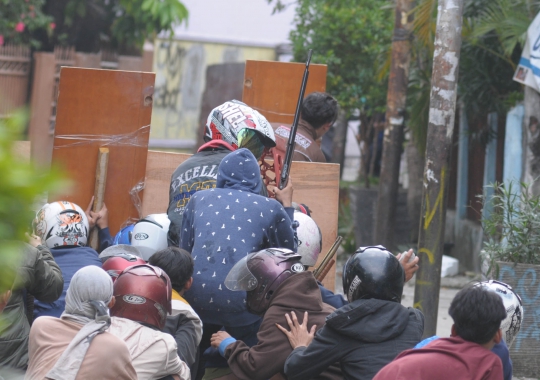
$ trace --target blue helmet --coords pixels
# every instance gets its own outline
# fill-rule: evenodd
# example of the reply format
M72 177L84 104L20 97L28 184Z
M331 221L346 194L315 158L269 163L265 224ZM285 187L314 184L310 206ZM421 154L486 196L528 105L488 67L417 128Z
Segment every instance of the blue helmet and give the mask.
M123 228L118 232L114 238L113 242L113 246L114 245L122 244L131 245L131 240L132 232L134 227L134 223Z

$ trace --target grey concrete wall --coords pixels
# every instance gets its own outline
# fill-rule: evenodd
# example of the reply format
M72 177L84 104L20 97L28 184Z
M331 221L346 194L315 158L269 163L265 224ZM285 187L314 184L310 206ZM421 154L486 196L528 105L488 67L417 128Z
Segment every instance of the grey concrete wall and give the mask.
M447 254L459 260L460 269L460 273L468 271L480 272L481 267L479 255L482 248L483 231L480 224L466 219L463 219L458 222L455 221L456 213L454 210L448 210L446 216L445 243L449 243L453 245Z

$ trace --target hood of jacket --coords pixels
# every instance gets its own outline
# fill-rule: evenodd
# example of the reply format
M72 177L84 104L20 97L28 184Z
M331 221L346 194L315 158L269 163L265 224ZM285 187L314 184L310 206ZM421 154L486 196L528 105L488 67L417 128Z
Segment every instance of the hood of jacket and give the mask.
M323 310L323 305L321 293L312 272L307 271L299 273L293 275L282 283L276 290L270 302L270 306L277 306L294 310L319 311Z
M229 154L223 158L218 168L216 187L230 189L246 191L253 193L259 194L262 187L262 183L259 166L258 162L252 153L246 148L241 148Z
M398 303L389 301L374 299L359 299L337 310L328 316L326 321L326 325L340 334L365 342L376 343L392 339L398 336L407 328L409 321L409 310L405 307Z

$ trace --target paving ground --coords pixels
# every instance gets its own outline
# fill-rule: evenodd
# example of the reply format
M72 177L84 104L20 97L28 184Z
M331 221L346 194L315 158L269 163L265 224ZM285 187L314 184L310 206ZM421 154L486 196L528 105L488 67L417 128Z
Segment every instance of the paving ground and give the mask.
M467 276L454 276L456 277L444 278L441 279L441 287L439 295L439 303L437 327L437 336L449 336L452 324L453 323L451 318L448 314L448 309L452 300L457 292L474 278ZM342 271L346 258L344 255L339 255L336 270L336 285L335 289L336 293L343 294L342 281ZM405 285L402 303L405 306L409 307L413 305L414 295L414 277L410 282ZM514 377L513 380L535 380L530 378Z

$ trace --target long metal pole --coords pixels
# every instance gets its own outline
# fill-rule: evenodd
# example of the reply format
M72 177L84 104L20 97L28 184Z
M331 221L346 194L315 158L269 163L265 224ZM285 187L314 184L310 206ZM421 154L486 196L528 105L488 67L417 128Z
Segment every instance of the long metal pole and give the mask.
M427 144L421 221L419 235L418 253L420 258L420 268L417 273L415 288L414 306L422 310L425 316L424 337L434 336L436 332L442 258L443 250L447 195L448 191L449 173L448 165L450 160L456 107L458 67L461 43L463 0L438 0L438 14L433 63Z
M414 7L414 0L396 0L394 32L392 44L392 55L388 86L386 119L385 126L378 199L375 217L374 239L377 244L385 245L388 249L393 249L393 243L395 211L397 202L399 171L404 135L404 120L409 72L411 41L411 36L413 16L411 12ZM374 138L374 145L378 140Z

